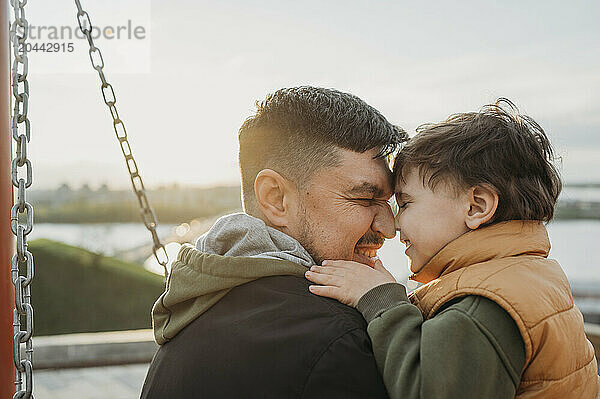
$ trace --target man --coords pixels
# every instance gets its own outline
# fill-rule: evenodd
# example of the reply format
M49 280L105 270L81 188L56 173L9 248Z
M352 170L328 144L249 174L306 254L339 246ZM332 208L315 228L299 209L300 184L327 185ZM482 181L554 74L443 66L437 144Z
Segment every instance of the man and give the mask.
M257 112L242 125L239 132L239 155L242 183L242 200L245 212L223 217L198 241L197 248L183 247L173 265L167 288L153 307L154 334L160 346L149 369L142 392L142 398L380 398L387 396L373 357L365 323L358 312L337 302L311 295L303 275L307 268L326 259L358 260L367 264L386 239L395 236L392 212L387 202L392 193L391 174L385 159L406 137L405 132L391 124L377 111L355 96L328 89L308 87L280 90L268 96L258 107Z

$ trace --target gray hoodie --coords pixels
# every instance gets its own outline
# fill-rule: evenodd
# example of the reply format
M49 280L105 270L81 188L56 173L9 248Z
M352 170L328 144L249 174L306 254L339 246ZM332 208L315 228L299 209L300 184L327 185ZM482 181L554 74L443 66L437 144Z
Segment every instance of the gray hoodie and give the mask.
M308 267L315 264L310 254L295 239L280 231L266 225L262 220L244 213L236 213L220 217L211 228L197 240L196 247L201 252L226 256L241 256L287 260Z
M260 278L279 275L291 275L302 276L309 266L316 264L309 253L293 238L273 228L266 226L263 221L243 213L237 213L224 216L217 220L210 230L197 240L196 248L186 244L181 248L176 261L173 262L165 291L157 300L152 311L153 326L155 339L158 344L164 344L185 327L226 295L232 288Z

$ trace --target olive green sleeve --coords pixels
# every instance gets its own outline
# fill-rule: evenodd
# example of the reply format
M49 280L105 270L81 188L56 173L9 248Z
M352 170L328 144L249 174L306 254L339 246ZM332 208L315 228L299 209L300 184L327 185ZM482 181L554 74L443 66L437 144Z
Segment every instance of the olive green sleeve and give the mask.
M424 321L419 309L407 301L405 288L399 284L386 284L370 291L361 298L357 307L369 322L368 330L376 360L391 399L400 398L514 398L524 362L524 345L516 324L500 306L484 297L474 296L463 297L450 303L433 318Z

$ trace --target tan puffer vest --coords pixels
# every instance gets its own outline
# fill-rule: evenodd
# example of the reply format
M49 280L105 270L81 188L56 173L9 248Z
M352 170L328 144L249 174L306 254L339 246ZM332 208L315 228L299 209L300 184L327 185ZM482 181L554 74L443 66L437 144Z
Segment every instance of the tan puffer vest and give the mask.
M516 322L525 344L525 364L520 384L517 390L517 398L570 398L595 399L598 392L597 365L592 344L585 337L582 314L573 303L570 286L557 261L546 259L551 246L543 223L531 221L507 221L469 232L451 242L429 261L412 279L427 284L414 291L410 299L422 312L426 319L433 317L443 304L455 298L468 295L479 295L489 298L505 309Z

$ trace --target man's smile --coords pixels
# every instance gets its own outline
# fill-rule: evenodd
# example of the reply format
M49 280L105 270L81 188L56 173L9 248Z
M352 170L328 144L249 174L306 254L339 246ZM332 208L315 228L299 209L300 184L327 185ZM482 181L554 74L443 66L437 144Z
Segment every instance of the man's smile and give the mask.
M375 245L357 245L354 250L354 254L355 253L366 256L372 258L376 256L377 254L377 250L380 249L383 244L379 244Z
M373 233L372 232L364 235L356 244L354 249L354 253L366 256L373 259L377 254L377 250L380 249L385 241L385 238L379 234Z

